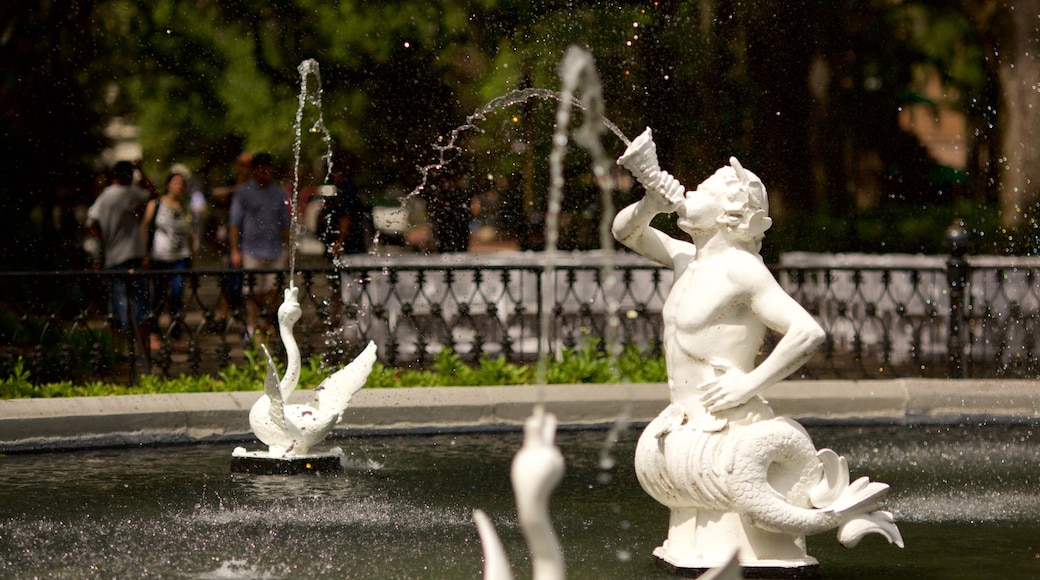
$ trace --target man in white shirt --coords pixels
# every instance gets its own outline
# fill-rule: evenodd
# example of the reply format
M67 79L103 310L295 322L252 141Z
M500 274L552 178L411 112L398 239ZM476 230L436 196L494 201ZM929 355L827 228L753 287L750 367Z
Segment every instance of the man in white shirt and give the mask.
M104 255L104 268L108 270L127 271L131 272L141 267L141 261L145 255L145 247L140 232L140 218L144 205L156 195L155 187L141 170L139 185L134 185L134 174L141 169L141 162L119 161L113 167L111 173L112 183L103 190L88 211L88 226L92 234L100 239ZM114 276L111 285L111 308L118 328L125 329L136 325L139 334L147 339L147 284L145 280L132 279L128 281L119 276ZM133 313L128 312L128 294L132 301ZM144 340L141 347L147 347L148 341Z

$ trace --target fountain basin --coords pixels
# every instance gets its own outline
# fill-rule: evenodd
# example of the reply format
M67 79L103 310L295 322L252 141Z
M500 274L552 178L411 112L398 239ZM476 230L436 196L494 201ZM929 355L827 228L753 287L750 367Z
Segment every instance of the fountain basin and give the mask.
M346 450L343 471L308 478L230 473L232 449L251 438L246 414L260 392L0 401L0 473L0 574L64 577L100 573L107 576L288 577L316 574L346 578L479 576L482 551L469 513L479 507L493 518L516 570L526 570L526 551L509 492L509 465L521 442L520 426L538 400L559 417L562 428L557 441L567 460L567 472L551 503L572 578L671 578L650 556L667 527L668 511L639 491L630 461L639 428L667 404L667 387L656 384L362 390L328 443ZM879 537L867 538L855 551L842 548L831 533L808 537L810 554L820 560L823 578L956 577L968 568L976 578L1026 577L1040 561L1040 445L1035 434L1040 395L1034 381L940 381L915 379L886 381L786 381L769 396L775 408L807 425L817 445L836 449L848 458L853 477L869 473L892 484L886 503L899 520L908 548L896 551ZM598 468L607 428L625 407L631 408L632 425L610 451L618 466L606 472Z
M230 443L12 454L0 459L0 577L122 577L277 578L300 577L359 578L479 578L482 549L469 513L476 507L487 512L498 529L514 569L523 577L530 566L509 490L509 465L522 439L519 432L352 437L336 441L346 452L347 466L340 474L297 477L230 474ZM809 552L820 561L822 578L954 578L969 573L974 578L1031 577L1040 558L1040 442L1034 425L905 426L817 425L808 427L816 444L843 450L854 474L873 473L893 484L885 503L896 514L908 546L897 551L879 537L866 538L854 551L841 548L832 533L809 537ZM603 430L562 430L556 440L567 461L567 473L550 503L568 564L569 578L670 578L649 556L667 527L667 510L639 492L630 460L638 431L631 428L609 452L618 460L614 469L601 470L599 459L605 438Z

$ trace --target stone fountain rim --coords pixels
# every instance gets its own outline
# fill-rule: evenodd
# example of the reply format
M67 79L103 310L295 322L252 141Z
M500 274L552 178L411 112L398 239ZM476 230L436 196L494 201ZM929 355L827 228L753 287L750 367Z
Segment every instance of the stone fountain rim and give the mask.
M382 435L516 431L538 401L557 415L562 429L603 429L614 423L618 415L628 406L632 425L644 425L669 403L665 384L574 384L570 385L364 389L358 393L331 437ZM171 394L0 400L0 453L15 453L138 446L253 441L248 422L249 409L262 392L243 392ZM827 380L788 380L773 387L768 397L776 412L806 424L893 425L981 423L1040 423L1040 380L998 380L894 379L853 381ZM290 400L306 404L313 396L313 391L297 391Z

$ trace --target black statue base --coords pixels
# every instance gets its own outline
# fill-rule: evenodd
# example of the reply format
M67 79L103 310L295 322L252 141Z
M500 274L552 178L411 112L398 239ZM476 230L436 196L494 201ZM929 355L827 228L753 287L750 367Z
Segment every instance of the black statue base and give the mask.
M232 457L231 472L262 475L287 475L332 473L342 471L342 453L331 453L287 458L269 457L262 453L254 452L243 452L236 450Z
M741 567L742 577L746 579L817 579L821 578L819 564L809 564L800 566L789 567L771 566L749 566ZM692 578L697 578L708 572L712 568L685 568L677 566L654 555L654 559L660 568L677 577Z

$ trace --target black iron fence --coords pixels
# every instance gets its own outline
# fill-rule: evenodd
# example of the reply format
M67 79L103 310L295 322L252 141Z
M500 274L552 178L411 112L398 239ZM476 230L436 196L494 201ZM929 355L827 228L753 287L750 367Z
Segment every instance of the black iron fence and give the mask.
M611 342L640 347L652 355L660 352L661 311L673 273L630 254L607 255L594 253L560 254L548 265L544 254L514 254L358 257L347 268L305 268L293 277L304 313L293 334L305 358L320 354L331 366L347 362L369 339L378 343L380 360L391 366L425 365L443 348L451 348L467 360L503 356L514 361L534 361L541 351ZM798 374L808 378L969 377L1035 377L1040 373L1034 336L1040 319L1039 259L1022 257L849 256L789 254L773 270L783 287L817 318L829 335L824 347ZM104 379L135 382L140 373L214 374L231 363L243 363L258 340L266 340L278 356L281 342L274 326L271 335L251 334L240 290L228 291L226 281L239 274L247 294L262 274L275 274L280 290L289 284L288 272L208 270L122 272L0 273L0 380L20 361L35 381ZM150 285L176 275L186 276L182 309L163 303L160 313L122 328L108 306L108 287L113 278ZM259 311L260 329L273 322L278 301ZM541 331L540 319L546 310L551 318L547 334Z

